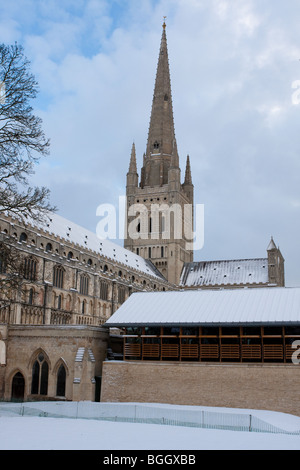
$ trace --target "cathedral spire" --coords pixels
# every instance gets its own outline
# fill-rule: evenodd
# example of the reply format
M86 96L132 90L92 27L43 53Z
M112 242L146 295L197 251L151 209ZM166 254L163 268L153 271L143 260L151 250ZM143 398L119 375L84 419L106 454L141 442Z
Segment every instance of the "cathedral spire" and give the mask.
M147 158L158 154L173 157L173 164L178 165L178 159L173 116L171 87L166 31L166 25L164 21L160 47L159 56L156 73L156 77L152 104L152 108L148 136L146 155Z

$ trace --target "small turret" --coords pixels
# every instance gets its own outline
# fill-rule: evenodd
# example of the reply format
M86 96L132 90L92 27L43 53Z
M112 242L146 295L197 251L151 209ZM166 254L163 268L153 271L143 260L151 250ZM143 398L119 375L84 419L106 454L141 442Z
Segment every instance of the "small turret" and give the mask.
M279 247L277 247L272 236L267 248L268 262L268 266L269 284L280 286L285 286L284 265L284 259L280 251Z
M133 142L131 153L129 168L129 170L127 174L127 187L138 187L138 176L137 169L136 156L135 145Z

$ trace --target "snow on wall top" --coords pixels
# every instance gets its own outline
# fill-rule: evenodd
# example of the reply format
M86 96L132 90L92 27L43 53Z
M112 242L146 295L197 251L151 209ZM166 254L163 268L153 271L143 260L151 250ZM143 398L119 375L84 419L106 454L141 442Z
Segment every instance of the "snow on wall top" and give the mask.
M98 254L111 260L122 264L129 268L133 268L141 272L163 280L163 277L148 261L141 257L111 241L106 239L101 239L94 233L70 221L55 213L50 213L44 222L39 222L31 221L31 225L39 230L43 230L58 237L67 242L75 244L84 249L92 250Z
M135 326L150 325L192 325L247 324L267 324L300 323L300 288L272 287L223 289L213 290L193 290L140 293L133 293L107 321L105 326L112 327L131 325Z
M218 261L209 261L186 263L184 266L181 274L180 285L188 287L191 286L207 286L220 285L261 284L268 284L268 262L267 258L260 258L258 259L230 260Z

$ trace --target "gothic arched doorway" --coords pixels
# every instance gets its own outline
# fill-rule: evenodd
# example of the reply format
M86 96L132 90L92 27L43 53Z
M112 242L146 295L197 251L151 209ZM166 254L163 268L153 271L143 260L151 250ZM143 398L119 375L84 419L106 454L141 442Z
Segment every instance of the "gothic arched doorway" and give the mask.
M12 387L11 400L14 401L20 401L24 400L25 385L25 381L23 375L19 372L17 372L14 376L12 382Z

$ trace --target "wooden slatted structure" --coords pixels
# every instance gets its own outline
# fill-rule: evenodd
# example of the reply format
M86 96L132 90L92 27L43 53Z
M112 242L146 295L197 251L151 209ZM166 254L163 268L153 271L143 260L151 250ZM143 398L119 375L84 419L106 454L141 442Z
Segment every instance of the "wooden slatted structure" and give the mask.
M290 362L292 360L292 356L293 354L296 350L297 349L293 348L291 344L286 344L285 347L285 357L286 361Z
M199 348L198 344L181 344L180 351L180 358L183 359L198 359L199 355Z
M162 344L161 347L161 358L170 358L177 359L179 356L179 344Z
M220 356L221 360L224 359L234 359L232 360L240 359L240 348L238 344L221 344L220 352Z
M143 344L142 353L143 358L149 358L158 359L160 356L160 345L158 344Z
M269 289L230 289L176 290L169 292L133 293L106 323L107 327L119 328L124 331L124 343L138 343L140 346L124 346L124 358L145 360L204 361L227 362L255 362L292 363L300 357L300 288L275 288Z
M250 328L241 326L234 329L235 334L222 327L212 328L212 334L207 334L208 328L199 327L193 334L184 335L184 327L174 329L176 333L170 335L170 326L165 330L162 326L156 335L147 335L145 328L140 328L137 335L129 334L124 336L124 359L141 360L191 360L208 361L273 362L291 362L293 353L297 350L295 345L293 348L293 341L300 341L300 329L294 329L295 335L285 335L285 327L276 327L276 332L270 328L256 327L255 334L246 334ZM290 326L288 332L292 332Z
M201 344L200 347L200 359L219 359L219 346L216 344Z
M242 344L241 349L241 351L242 359L247 360L247 359L261 360L261 345L259 344L250 345L248 344Z
M124 359L136 358L140 358L141 356L141 345L137 343L124 343Z
M283 352L283 345L279 344L265 344L263 347L263 352L264 360L283 360L284 357Z

